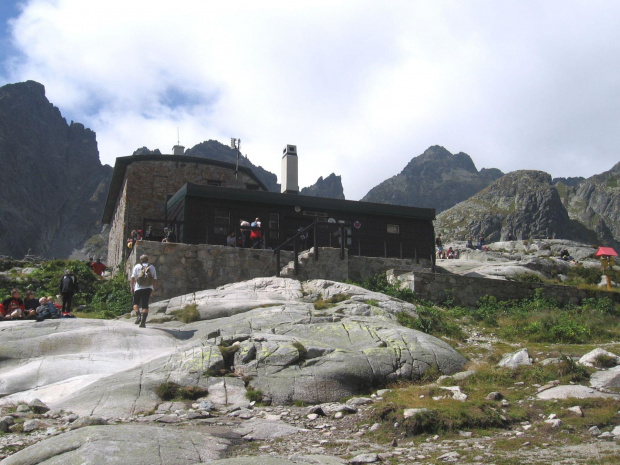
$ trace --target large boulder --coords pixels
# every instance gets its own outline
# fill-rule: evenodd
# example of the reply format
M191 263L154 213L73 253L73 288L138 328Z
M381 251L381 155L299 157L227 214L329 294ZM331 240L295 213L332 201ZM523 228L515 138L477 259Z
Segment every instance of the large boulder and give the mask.
M35 444L10 456L3 461L3 465L124 465L129 463L136 465L170 464L185 465L200 463L210 463L224 456L236 435L231 433L226 434L214 432L207 433L196 431L189 431L141 425L118 425L116 426L92 426L62 434Z
M160 401L155 392L162 383L173 382L183 386L196 386L207 392L207 399L215 404L234 404L245 400L246 387L276 404L300 401L311 403L330 402L368 392L374 387L401 379L418 379L432 366L445 375L461 371L467 360L441 339L399 325L396 315L402 311L416 317L414 305L351 285L319 280L302 283L285 278L258 278L253 280L162 302L160 311L173 311L181 300L195 304L201 320L185 325L173 322L138 328L129 320L102 322L77 320L16 326L27 339L20 344L18 335L0 331L0 356L11 360L6 369L0 369L0 386L8 396L5 401L40 399L52 408L69 410L81 415L119 417L152 411ZM74 363L65 369L35 371L34 367L24 370L29 362L41 367L58 362L69 358ZM320 306L313 303L321 295Z

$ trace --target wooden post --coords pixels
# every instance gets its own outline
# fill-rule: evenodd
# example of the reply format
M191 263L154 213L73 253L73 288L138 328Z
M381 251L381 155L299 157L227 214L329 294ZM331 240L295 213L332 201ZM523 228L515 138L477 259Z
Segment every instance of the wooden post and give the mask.
M294 247L294 274L297 275L298 273L299 264L298 261L298 251L297 238L295 237L293 241Z
M281 273L280 250L277 250L276 253L276 277L280 277Z
M387 258L387 243L384 239L384 258Z
M418 264L419 264L419 260L418 255L417 248L414 249L414 253L415 263Z
M340 224L340 260L344 260L345 255L344 251L345 247L345 241L346 241L344 224Z
M358 256L361 256L361 239L362 238L358 237Z
M317 261L319 257L318 240L318 231L317 222L315 221L313 229L314 243L314 260Z
M400 258L402 261L403 257L403 249L402 242L400 242Z

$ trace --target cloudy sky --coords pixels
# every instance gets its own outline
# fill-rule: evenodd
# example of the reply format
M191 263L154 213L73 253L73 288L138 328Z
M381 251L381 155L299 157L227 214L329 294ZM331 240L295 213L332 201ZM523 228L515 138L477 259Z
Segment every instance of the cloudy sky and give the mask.
M541 169L555 176L588 176L611 168L620 158L620 2L589 0L535 0L321 1L95 0L0 0L0 85L30 79L44 83L48 97L68 120L78 121L96 131L102 161L109 164L143 146L169 152L180 130L181 143L188 147L211 138L227 143L231 137L242 138L242 150L251 160L278 174L281 149L287 142L299 146L301 185L307 185L332 172L343 175L346 198L359 199L374 185L401 171L408 161L433 144L470 154L478 167L497 167L506 172L517 169Z

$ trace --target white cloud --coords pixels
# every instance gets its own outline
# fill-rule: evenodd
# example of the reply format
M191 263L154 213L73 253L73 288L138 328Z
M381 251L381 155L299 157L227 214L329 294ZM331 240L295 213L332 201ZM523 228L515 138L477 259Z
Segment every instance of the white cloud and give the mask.
M255 162L278 174L280 148L288 142L299 145L302 184L307 185L333 171L343 175L347 197L359 198L380 181L400 171L410 159L434 143L471 154L478 166L497 167L505 171L523 168L543 169L557 176L590 175L612 166L617 161L620 69L617 64L619 36L615 23L620 7L606 2L526 1L498 2L486 1L458 2L390 1L238 2L134 0L30 0L12 25L13 43L23 54L5 65L5 81L35 79L45 84L49 98L66 115L96 130L102 159L106 164L142 145L168 151L176 141L177 126L186 147L211 138L226 142L231 137L242 137L242 149Z

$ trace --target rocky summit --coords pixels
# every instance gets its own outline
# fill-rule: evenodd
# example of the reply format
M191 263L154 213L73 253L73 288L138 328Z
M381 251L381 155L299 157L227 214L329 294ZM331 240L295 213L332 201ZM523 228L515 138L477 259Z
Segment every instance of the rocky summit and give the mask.
M362 200L372 202L435 208L439 213L474 195L503 175L499 169L483 169L478 171L470 156L462 152L453 155L442 146L432 146L422 154L412 159L399 174L388 179L370 190Z
M112 170L109 166L104 166L100 163L95 133L81 124L72 122L68 125L59 110L46 99L44 86L34 81L0 86L0 162L3 172L3 181L0 186L0 255L23 256L29 252L46 257L68 257L75 248L80 247L92 236L101 230L101 213L104 205Z
M620 247L620 163L617 163L612 169L572 185L569 180L565 185L561 180L556 185L570 218L577 221L587 228L595 232L598 239L602 242L615 247Z
M511 233L518 239L543 238L549 237L561 239L570 239L586 241L596 241L596 234L570 219L558 192L552 183L551 175L538 171L515 171L504 176L471 198L438 215L435 229L449 239L465 240L470 234L476 240L478 235L482 234L488 243L503 240Z

